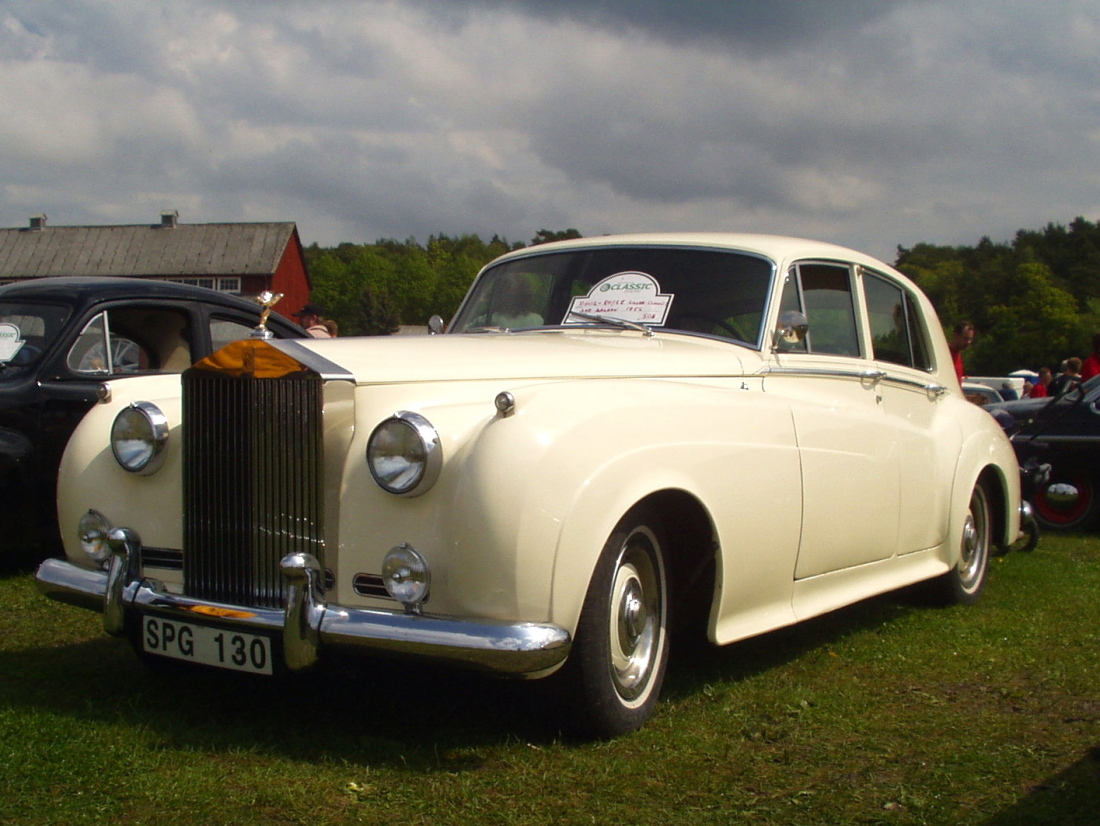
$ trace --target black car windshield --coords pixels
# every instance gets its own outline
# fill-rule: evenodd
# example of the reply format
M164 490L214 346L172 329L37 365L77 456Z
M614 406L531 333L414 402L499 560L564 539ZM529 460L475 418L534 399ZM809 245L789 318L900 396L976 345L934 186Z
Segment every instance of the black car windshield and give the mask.
M11 301L0 301L0 377L23 372L22 368L36 364L62 330L70 314L70 307L62 305Z
M673 330L721 337L757 347L762 343L762 327L774 266L766 258L735 251L672 247L612 247L534 254L499 264L484 272L449 327L449 333L465 333L607 324L623 327Z

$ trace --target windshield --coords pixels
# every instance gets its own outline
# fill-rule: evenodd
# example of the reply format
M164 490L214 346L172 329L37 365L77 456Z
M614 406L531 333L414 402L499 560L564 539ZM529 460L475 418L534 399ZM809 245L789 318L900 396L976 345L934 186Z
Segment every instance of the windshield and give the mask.
M628 327L673 330L721 337L758 347L762 339L762 325L774 267L769 260L745 253L691 248L628 247L591 249L537 254L502 263L483 273L451 324L449 332L462 333L610 323Z
M8 301L0 301L0 370L9 374L17 372L15 368L25 368L37 363L61 331L70 313L68 306Z

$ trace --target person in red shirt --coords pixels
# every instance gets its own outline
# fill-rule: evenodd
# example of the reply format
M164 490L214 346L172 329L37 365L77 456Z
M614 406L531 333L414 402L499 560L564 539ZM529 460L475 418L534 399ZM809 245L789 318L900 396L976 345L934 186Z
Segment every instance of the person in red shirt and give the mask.
M1029 398L1040 398L1049 396L1048 387L1053 377L1050 367L1041 367L1038 372L1038 380L1032 388L1029 394Z
M1100 374L1100 332L1093 335L1092 352L1082 363L1080 378L1082 382L1086 381L1096 375Z
M962 357L962 352L970 347L975 337L975 331L972 323L964 320L955 325L949 347L958 380L961 384L965 374Z

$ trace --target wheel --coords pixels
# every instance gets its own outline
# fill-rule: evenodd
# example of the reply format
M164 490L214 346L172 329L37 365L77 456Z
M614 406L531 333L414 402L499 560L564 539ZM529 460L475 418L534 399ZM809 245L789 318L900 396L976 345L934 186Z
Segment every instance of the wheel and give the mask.
M992 513L989 496L985 484L979 481L973 489L964 521L960 544L959 558L955 567L938 581L940 595L946 603L972 604L977 601L986 581L992 546Z
M142 361L142 351L140 345L129 339L118 337L112 337L110 342L111 362L115 373L129 373L139 371ZM79 372L89 373L106 372L108 368L108 363L105 357L105 349L102 342L96 342L84 353L75 369Z
M601 552L582 610L571 655L564 672L579 733L606 739L639 729L650 716L660 693L668 657L668 593L663 546L663 528L649 509L641 508L628 512L612 533Z
M1083 530L1090 527L1096 522L1100 507L1097 500L1097 489L1095 481L1085 473L1079 471L1063 472L1055 471L1048 483L1038 490L1033 501L1035 517L1041 525L1052 530L1061 531Z

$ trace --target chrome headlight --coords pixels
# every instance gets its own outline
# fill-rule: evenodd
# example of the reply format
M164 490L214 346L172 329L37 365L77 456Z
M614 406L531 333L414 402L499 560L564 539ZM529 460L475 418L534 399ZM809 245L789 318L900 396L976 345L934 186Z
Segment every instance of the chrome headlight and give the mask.
M371 434L367 447L367 463L373 478L385 490L396 495L415 496L425 493L435 482L442 466L442 449L438 433L428 420L414 412L402 411L380 423Z
M81 517L78 524L78 534L82 549L93 560L98 563L102 563L108 559L110 555L108 539L113 527L103 514L91 509Z
M165 458L165 448L169 431L167 419L157 406L149 402L134 402L115 417L111 432L111 447L117 462L127 471L143 475L150 475L159 469Z
M409 610L418 612L420 606L427 598L430 587L430 572L427 562L421 554L409 545L403 543L388 552L383 561L381 574L384 585L390 596L401 603Z

